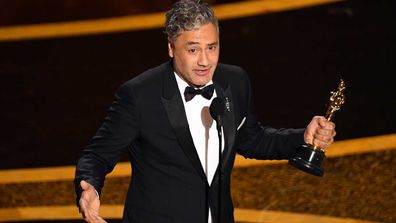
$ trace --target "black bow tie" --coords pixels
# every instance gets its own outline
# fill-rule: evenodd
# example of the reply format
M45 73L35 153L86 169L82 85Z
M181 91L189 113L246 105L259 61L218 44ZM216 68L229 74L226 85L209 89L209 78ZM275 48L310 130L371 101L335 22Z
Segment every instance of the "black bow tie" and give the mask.
M214 88L213 84L212 84L200 89L195 89L189 86L187 86L184 92L184 94L186 102L190 101L192 99L198 94L202 95L203 97L209 100L212 96L214 92Z

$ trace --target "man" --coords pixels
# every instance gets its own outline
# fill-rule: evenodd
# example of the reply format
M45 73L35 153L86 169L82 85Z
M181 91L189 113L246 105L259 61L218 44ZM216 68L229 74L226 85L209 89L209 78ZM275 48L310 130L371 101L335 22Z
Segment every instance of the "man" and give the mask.
M107 117L88 147L83 151L77 165L75 180L78 204L86 222L104 222L99 213L100 202L99 197L106 174L110 172L117 163L120 153L126 146L130 154L133 172L131 182L125 203L123 222L142 223L187 223L220 222L234 222L233 211L230 189L230 176L236 153L249 158L264 159L288 159L295 155L297 148L305 142L323 148L329 147L335 135L334 124L321 117L314 117L306 129L275 129L261 126L252 110L250 82L244 70L236 66L218 64L219 50L219 32L218 23L211 8L205 3L195 0L183 0L175 3L166 16L165 30L168 36L168 49L171 60L145 72L125 83L117 92ZM223 137L220 143L214 121L209 114L208 107L216 96L225 102L225 112L223 116ZM223 144L220 163L218 148Z

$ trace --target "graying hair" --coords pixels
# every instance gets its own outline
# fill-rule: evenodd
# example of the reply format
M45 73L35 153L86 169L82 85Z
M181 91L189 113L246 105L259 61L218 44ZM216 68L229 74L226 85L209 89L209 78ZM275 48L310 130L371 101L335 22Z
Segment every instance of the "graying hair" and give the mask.
M213 10L209 4L200 0L180 0L173 4L172 8L166 13L165 32L169 40L173 42L179 34L180 35L183 31L190 31L199 27L206 24L211 23L219 30L217 17L216 18Z

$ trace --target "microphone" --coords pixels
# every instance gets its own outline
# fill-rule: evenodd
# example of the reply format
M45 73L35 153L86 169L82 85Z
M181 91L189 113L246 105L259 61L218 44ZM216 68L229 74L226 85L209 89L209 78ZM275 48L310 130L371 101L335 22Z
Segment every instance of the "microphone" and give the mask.
M221 117L223 116L225 109L225 105L224 100L218 97L217 97L215 98L214 98L209 108L210 113L213 119L216 121L218 130L221 131L222 122Z
M218 97L214 98L209 108L209 111L213 119L216 121L218 134L219 142L219 146L218 150L219 156L218 170L219 174L218 197L218 214L217 218L219 223L221 222L221 206L222 208L221 201L221 194L222 170L221 172L222 165L222 161L221 157L222 153L222 117L224 114L225 109L225 105L224 100Z

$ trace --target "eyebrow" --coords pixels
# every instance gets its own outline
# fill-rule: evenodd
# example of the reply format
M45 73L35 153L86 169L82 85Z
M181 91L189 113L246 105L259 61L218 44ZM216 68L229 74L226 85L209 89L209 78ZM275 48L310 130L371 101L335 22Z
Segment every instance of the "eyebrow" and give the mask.
M208 46L214 46L219 44L219 42L218 41L208 44Z
M199 42L190 41L186 43L188 44L186 45L195 45L199 44Z
M190 45L198 45L199 43L200 42L190 41L188 42L187 43L188 47ZM218 41L215 42L207 44L207 46L211 46L218 45Z

